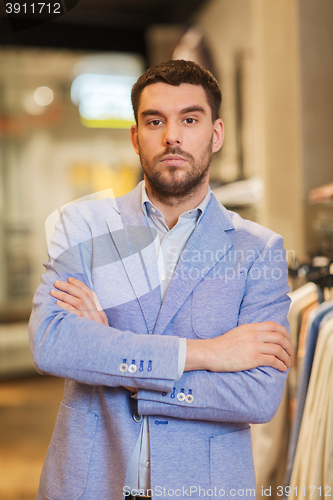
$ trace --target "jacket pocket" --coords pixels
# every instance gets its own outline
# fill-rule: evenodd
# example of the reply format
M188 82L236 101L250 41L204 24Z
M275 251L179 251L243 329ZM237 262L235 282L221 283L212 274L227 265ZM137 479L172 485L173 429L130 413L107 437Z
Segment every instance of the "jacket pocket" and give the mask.
M40 484L42 490L47 497L52 500L76 500L81 497L85 489L98 417L94 414L72 408L61 402L60 408L51 440L42 472Z
M219 336L237 326L239 312L244 293L246 276L244 272L230 272L213 279L204 279L194 290L192 296L192 328L196 336L200 338L209 338Z
M255 489L255 479L250 426L245 429L217 436L210 438L210 474L211 488L219 493L218 498L223 497L233 497L234 499L255 500L256 496Z

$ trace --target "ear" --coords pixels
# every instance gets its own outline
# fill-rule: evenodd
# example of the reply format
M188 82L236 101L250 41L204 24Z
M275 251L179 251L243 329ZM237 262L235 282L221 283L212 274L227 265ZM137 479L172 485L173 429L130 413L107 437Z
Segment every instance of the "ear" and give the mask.
M130 128L130 136L133 147L136 153L139 155L138 135L138 128L136 124L132 124Z
M224 137L224 124L222 120L218 119L214 122L213 127L213 137L212 152L214 153L218 151L219 151L223 143Z

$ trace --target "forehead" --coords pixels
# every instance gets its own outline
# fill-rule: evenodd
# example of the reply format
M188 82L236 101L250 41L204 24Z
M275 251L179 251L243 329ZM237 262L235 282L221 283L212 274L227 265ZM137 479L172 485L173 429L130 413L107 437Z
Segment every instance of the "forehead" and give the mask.
M210 109L205 91L201 85L196 85L185 83L175 86L161 82L147 85L143 90L140 99L138 113L139 114L148 109L151 109L163 111L171 111L180 112L181 110L190 106L198 105L205 109L208 113Z

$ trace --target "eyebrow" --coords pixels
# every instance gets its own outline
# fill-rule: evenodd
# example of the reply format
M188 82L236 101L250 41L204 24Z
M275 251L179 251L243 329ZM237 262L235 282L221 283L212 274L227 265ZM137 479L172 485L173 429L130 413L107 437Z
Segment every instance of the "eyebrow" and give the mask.
M190 106L181 110L181 113L184 114L191 112L200 112L205 114L206 112L204 108L198 105L193 105L195 106Z
M205 115L206 112L204 108L198 105L194 105L185 108L180 111L181 114L185 114L191 112L197 112L204 113ZM149 109L142 111L139 115L143 117L147 116L157 115L161 116L164 113L160 111L155 109Z

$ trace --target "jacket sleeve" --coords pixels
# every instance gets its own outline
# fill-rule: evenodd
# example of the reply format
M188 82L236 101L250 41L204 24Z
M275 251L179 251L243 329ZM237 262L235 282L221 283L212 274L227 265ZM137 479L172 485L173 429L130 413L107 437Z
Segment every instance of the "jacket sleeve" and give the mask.
M240 372L220 373L205 371L185 372L182 377L173 385L172 393L138 390L138 412L143 415L160 415L187 419L235 422L261 423L271 420L277 410L283 395L287 372L282 372L270 367L258 367L258 368ZM287 281L287 265L284 257L279 263L272 260L273 250L278 249L281 255L285 255L282 238L274 235L248 271L247 276L245 290L239 313L238 325L266 321L273 321L289 328L287 317L290 301L288 296L289 288Z
M100 384L108 386L128 386L159 391L171 391L175 380L179 377L178 372L179 338L148 335L144 332L138 334L130 331L122 331L70 313L56 305L56 301L50 294L56 280L67 281L68 277L72 276L84 282L87 286L92 287L89 268L84 257L84 253L89 253L89 242L92 237L91 228L75 205L63 212L61 219L57 224L49 249L49 262L45 264L46 269L33 300L33 308L29 323L29 335L33 360L38 372L71 379L88 384ZM131 370L124 370L124 363L128 367L132 364Z

